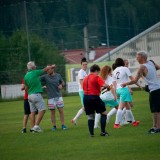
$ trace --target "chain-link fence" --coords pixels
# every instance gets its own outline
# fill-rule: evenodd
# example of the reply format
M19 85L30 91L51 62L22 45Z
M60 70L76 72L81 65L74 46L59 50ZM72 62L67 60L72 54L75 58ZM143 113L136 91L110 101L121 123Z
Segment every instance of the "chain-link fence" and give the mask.
M57 66L57 70L66 81L66 76L65 67L66 61L61 53L65 50L84 49L84 26L87 26L88 32L88 39L89 46L94 46L95 48L102 44L107 44L108 47L112 46L116 47L138 34L159 21L160 20L159 13L159 3L155 0L137 0L133 1L113 0L44 0L34 1L30 0L26 1L17 1L18 3L14 3L15 1L1 1L0 2L0 85L11 85L20 84L21 81L25 73L26 65L29 60L35 61L37 66L43 66L55 63Z

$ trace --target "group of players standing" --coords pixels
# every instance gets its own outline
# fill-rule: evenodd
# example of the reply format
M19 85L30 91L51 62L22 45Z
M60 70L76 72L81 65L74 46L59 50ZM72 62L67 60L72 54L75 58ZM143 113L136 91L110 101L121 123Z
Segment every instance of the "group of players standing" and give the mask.
M108 124L110 117L114 114L116 114L116 120L115 118L114 128L121 128L122 121L125 114L125 123L131 123L135 127L139 125L140 121L135 120L131 109L132 105L132 99L131 94L132 92L128 85L135 84L141 88L142 88L138 83L138 81L142 76L149 88L150 95L149 101L153 119L153 124L152 128L147 132L151 134L160 133L160 99L159 101L160 93L160 84L156 72L156 70L160 69L160 66L156 64L152 61L152 62L147 60L147 54L145 51L141 51L137 53L136 58L140 65L139 69L138 69L136 77L133 77L127 65L128 61L121 58L117 58L112 66L113 72L111 72L111 67L106 65L100 69L99 65L94 64L94 65L90 67L90 74L86 75L87 63L85 57L81 62L82 67L78 74L79 84L79 93L83 107L79 110L75 117L72 119L72 123L76 124L78 119L84 111L85 111L88 116L88 124L89 132L92 138L94 135L94 128L97 128L99 119L100 119L101 132L100 135L102 136L106 136L110 135L105 131L106 125L106 121ZM107 115L105 106L113 107ZM101 91L102 88L108 88L105 90ZM98 113L95 116L95 112Z
M141 87L138 83L138 81L142 76L148 86L150 94L149 93L150 99L149 97L150 108L153 116L153 127L147 132L152 134L160 132L160 84L156 72L156 70L160 69L160 66L152 62L147 60L147 54L145 51L141 51L137 53L136 58L140 65L140 66L135 77L133 77L128 67L128 61L121 58L117 58L111 68L110 66L106 65L101 68L96 64L92 65L90 68L90 72L87 76L87 61L84 57L81 62L81 68L78 74L79 91L82 107L71 121L73 124L77 124L78 118L85 112L88 117L88 123L89 133L91 137L94 137L94 128L97 128L99 120L100 120L101 133L99 134L102 136L107 136L109 135L106 130L106 125L112 115L116 114L115 122L113 127L116 129L120 128L125 123L131 123L135 127L139 125L140 121L135 120L131 109L132 107L132 91L127 85L135 84L141 88ZM60 118L63 130L66 130L67 128L64 123L64 116L63 109L64 105L62 96L60 92L64 84L64 82L60 74L54 72L55 65L49 65L45 68L41 70L36 70L35 62L29 62L27 65L28 71L24 78L24 84L22 88L28 91L28 105L30 104L31 113L30 117L31 123L31 132L40 132L42 131L39 125L42 119L45 112L45 106L44 101L41 95L42 91L41 83L44 83L44 87L46 89L48 98L48 107L51 112L51 118L53 126L52 131L55 131L56 129L55 109L58 108L60 114ZM22 133L26 133L26 120L24 116L24 125ZM110 106L112 108L107 115L106 106ZM38 109L38 115L35 121L35 115ZM43 72L49 73L41 76Z

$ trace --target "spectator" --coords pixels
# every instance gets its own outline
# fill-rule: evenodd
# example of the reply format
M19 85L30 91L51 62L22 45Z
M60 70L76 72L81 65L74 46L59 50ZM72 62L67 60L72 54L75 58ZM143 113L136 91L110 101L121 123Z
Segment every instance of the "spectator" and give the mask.
M49 73L41 76L41 82L46 86L46 90L48 99L48 108L51 112L51 118L52 124L53 126L52 131L56 131L57 128L56 123L56 115L55 112L57 107L60 115L61 126L63 130L66 130L68 128L65 126L64 117L64 112L63 110L64 104L61 92L60 91L63 87L64 86L64 82L60 74L56 73L55 70L55 66L54 68L50 68L47 73ZM49 65L47 66L52 66L50 65Z
M24 79L25 85L25 89L29 90L28 91L28 98L30 106L31 114L31 127L30 131L33 132L42 132L42 131L39 125L45 113L46 107L45 109L45 104L43 98L41 94L43 92L40 80L40 75L46 72L50 69L55 67L55 65L48 66L43 69L36 70L36 66L34 62L32 61L31 61L27 63L27 67L28 71L25 76ZM35 121L35 115L37 110L38 110L38 114Z

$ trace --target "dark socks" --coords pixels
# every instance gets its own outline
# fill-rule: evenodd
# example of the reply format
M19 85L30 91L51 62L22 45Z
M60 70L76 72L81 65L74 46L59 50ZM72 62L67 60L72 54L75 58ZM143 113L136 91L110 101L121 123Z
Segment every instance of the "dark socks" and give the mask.
M100 122L101 126L101 132L105 133L106 131L105 130L106 126L106 122L107 116L102 114L101 113L101 118Z
M94 120L90 119L88 121L88 126L90 134L90 135L94 135Z

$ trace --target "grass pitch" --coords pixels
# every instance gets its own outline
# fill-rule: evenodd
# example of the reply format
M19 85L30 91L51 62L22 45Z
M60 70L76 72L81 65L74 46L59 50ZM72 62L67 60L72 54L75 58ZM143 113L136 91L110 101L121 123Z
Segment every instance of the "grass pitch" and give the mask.
M90 138L87 125L87 117L84 113L80 118L77 126L71 124L71 120L80 108L80 100L78 96L64 97L65 107L64 109L66 125L69 129L65 131L61 130L58 111L56 112L57 120L57 131L53 132L51 130L50 112L47 110L45 115L40 125L44 132L42 133L29 133L30 125L28 122L27 133L23 135L21 132L23 116L23 101L0 102L0 159L3 160L72 160L139 160L146 159L144 160L160 159L160 134L149 135L147 132L152 126L152 120L148 102L148 93L141 91L135 91L133 96L133 100L134 106L132 109L135 119L142 121L138 127L134 127L130 125L125 126L120 129L113 129L113 124L116 116L111 117L111 121L107 127L107 130L111 136L107 137L99 137L100 129L95 129L95 138ZM108 112L110 108L107 107Z

